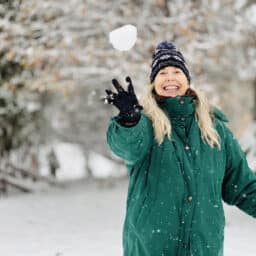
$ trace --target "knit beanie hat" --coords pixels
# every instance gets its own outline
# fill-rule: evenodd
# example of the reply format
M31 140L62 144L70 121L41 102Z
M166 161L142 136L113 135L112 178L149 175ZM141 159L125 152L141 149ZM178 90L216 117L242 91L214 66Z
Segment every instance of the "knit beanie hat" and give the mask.
M158 44L154 54L153 53L152 59L151 70L150 79L151 83L153 82L157 74L161 69L166 67L169 66L173 66L179 68L183 71L187 78L190 85L190 83L191 79L189 71L186 65L185 59L184 58L181 52L177 50L176 46L171 42L166 42L166 41Z

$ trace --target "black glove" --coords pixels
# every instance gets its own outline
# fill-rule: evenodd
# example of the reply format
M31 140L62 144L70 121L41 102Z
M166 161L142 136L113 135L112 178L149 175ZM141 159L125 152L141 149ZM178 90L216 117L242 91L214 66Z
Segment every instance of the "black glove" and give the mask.
M112 104L118 108L120 112L118 116L121 118L117 121L121 124L127 126L132 126L136 124L140 119L142 107L138 102L137 98L134 92L134 90L131 79L129 76L125 78L128 83L128 88L126 92L116 79L112 79L112 83L116 89L118 93L115 93L110 90L106 89L107 96L104 98L104 102L110 104Z

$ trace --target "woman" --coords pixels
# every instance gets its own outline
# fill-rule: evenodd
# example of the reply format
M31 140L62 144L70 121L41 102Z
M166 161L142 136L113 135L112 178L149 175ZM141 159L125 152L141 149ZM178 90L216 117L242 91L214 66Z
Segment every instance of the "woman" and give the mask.
M231 205L235 205L256 219L256 177L248 166L245 156L236 140L226 125L227 119L217 108L210 108L204 95L197 90L190 88L190 74L183 56L173 43L167 42L161 42L153 55L150 78L151 82L142 98L140 106L133 89L131 79L127 76L128 88L126 92L116 80L112 81L117 93L107 90L106 102L115 105L120 111L118 116L111 118L107 133L107 141L112 151L124 160L128 168L129 180L126 215L123 230L123 247L125 256L223 256L223 249L225 218L223 209L222 200Z

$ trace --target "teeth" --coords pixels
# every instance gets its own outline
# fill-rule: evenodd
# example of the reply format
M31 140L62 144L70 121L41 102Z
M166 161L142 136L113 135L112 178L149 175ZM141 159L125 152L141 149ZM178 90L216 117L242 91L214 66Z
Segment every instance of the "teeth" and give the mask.
M164 87L164 90L174 90L175 88L175 90L179 88L178 86L168 86Z

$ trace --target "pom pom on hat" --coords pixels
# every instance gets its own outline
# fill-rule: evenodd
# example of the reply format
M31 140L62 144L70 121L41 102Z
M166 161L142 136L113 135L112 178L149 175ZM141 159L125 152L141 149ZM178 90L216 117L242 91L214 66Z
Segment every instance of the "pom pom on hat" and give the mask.
M173 50L177 50L176 46L171 42L165 42L167 41L159 43L156 49L157 50L165 49L168 50L166 49Z

